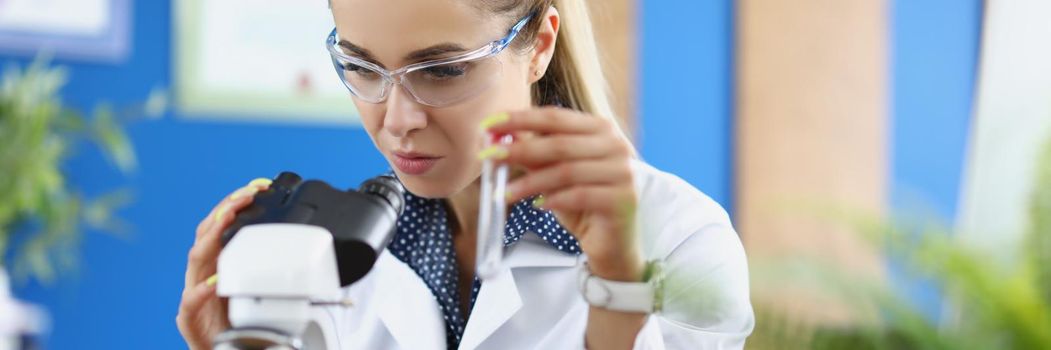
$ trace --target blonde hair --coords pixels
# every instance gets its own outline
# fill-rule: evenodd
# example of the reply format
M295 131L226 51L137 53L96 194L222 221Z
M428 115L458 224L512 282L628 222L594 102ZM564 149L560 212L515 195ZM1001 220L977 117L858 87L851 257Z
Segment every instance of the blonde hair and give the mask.
M508 14L511 20L515 20L531 12L534 16L521 34L522 38L516 41L516 46L526 50L531 49L535 43L537 31L546 19L545 15L549 6L557 9L561 17L554 53L546 73L532 88L533 102L538 105L557 105L609 119L616 124L617 119L610 101L610 87L604 75L588 8L585 0L485 0L490 4L489 9L496 12ZM617 124L622 136L627 140L622 127Z

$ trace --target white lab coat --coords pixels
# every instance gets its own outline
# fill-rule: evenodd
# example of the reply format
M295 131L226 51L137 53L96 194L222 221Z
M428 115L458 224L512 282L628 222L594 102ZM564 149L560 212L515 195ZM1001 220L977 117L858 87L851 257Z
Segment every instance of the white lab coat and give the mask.
M663 259L668 276L665 309L662 313L650 316L635 340L635 349L740 349L753 327L754 319L749 297L748 274L743 247L725 212L718 204L678 177L658 170L640 161L635 161L636 186L639 196L638 221L641 243L647 259ZM492 280L485 281L479 292L461 341L460 349L583 349L589 307L577 289L578 267L587 256L573 256L554 249L534 234L527 234L505 252L505 270ZM440 349L446 346L443 317L437 302L421 278L405 264L385 250L368 276L343 290L354 306L333 312L339 331L339 340L343 349Z

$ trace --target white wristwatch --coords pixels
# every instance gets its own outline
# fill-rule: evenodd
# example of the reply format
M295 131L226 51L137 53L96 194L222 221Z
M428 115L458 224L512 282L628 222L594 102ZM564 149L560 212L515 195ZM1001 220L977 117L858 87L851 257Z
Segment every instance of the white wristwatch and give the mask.
M590 305L615 311L645 313L655 313L661 311L663 304L663 294L664 272L659 261L650 261L646 265L643 282L632 282L610 281L591 274L586 261L580 267L578 282L578 287L584 298Z

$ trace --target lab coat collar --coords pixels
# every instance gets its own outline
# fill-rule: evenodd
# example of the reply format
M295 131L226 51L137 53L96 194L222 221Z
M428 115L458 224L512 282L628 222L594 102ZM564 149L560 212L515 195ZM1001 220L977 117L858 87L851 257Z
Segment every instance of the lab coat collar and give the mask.
M509 268L530 267L566 267L575 265L584 258L584 255L572 254L555 249L553 249L549 243L542 240L539 235L534 232L528 232L506 250L506 255L504 261L505 266Z
M505 266L494 278L484 281L476 300L460 343L460 349L474 349L511 318L522 307L522 300L510 269Z
M425 284L410 267L385 251L377 261L375 270L384 272L377 275L377 283L375 292L377 305L377 315L402 349L443 349L446 343L444 323L439 306Z
M515 270L534 267L570 267L576 265L582 256L569 254L553 249L549 245L534 234L529 234L511 247L507 253L503 270L491 279L483 281L460 343L460 349L472 349L476 348L499 328L510 320L522 307L522 300L514 276Z

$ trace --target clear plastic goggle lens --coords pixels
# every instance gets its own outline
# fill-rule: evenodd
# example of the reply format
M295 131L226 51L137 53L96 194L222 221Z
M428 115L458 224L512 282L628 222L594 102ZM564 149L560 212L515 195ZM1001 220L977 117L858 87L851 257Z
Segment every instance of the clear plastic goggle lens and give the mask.
M352 94L361 99L371 103L377 103L383 100L391 83L384 75L370 68L356 64L352 62L346 62L333 58L333 62L335 66L337 73L346 87L350 90Z
M393 79L398 79L402 86L420 103L432 106L444 106L459 102L478 95L499 80L502 72L500 61L495 55L479 59L447 63L438 65L420 67L406 72L400 76L389 78L382 73L366 66L333 58L338 73L347 87L358 98L371 103L378 103L384 101L394 84Z

